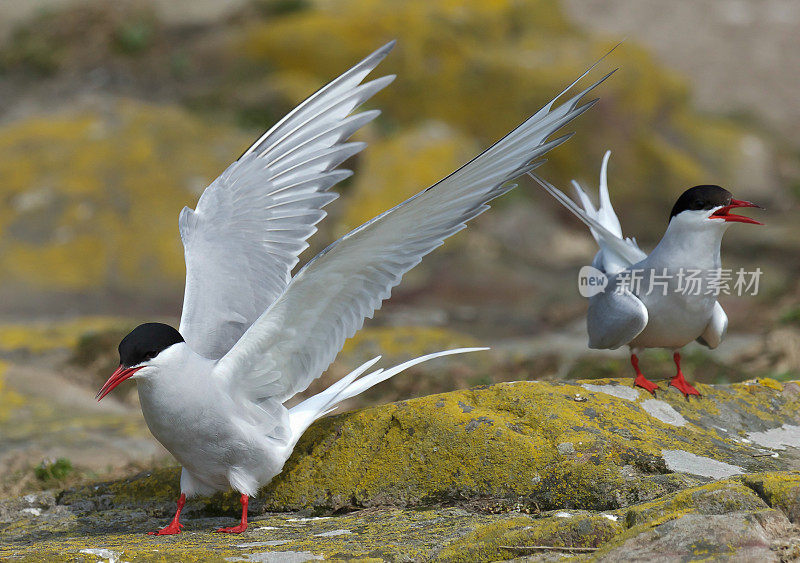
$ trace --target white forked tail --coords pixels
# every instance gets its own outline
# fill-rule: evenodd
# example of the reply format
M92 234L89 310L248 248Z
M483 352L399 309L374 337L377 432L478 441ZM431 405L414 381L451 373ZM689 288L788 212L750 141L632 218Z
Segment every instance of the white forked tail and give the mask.
M604 156L600 175L599 206L595 208L590 198L577 182L573 180L572 184L581 203L582 207L557 188L536 174L528 173L531 177L589 228L600 249L592 264L608 274L614 274L645 258L646 254L640 248L633 238L623 238L620 222L610 202L607 179L607 165L611 152L607 151Z
M381 359L381 355L366 362L323 391L309 398L290 409L289 414L291 433L291 443L292 447L309 426L316 420L336 409L341 402L357 395L379 383L413 366L439 357L476 351L489 350L485 347L474 347L453 349L429 354L408 361L388 369L380 368L365 376L358 378Z
M600 175L599 194L599 205L596 209L591 200L585 191L576 180L572 180L572 184L575 191L580 200L586 214L618 237L622 238L622 231L620 222L611 204L608 188L607 177L607 165L612 151L607 150L603 158ZM592 228L592 233L598 244L602 244L598 234Z

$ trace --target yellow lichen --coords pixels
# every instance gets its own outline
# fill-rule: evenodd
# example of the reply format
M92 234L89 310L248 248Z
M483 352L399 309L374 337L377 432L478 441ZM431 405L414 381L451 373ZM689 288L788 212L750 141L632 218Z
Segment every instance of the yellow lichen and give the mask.
M375 105L384 109L382 130L371 131L372 148L404 134L413 137L420 123L442 122L457 134L459 152L440 157L436 151L411 151L413 159L399 158L391 166L374 167L379 180L353 191L351 204L362 211L345 216L342 230L370 217L378 206L361 202L368 186L372 202L396 202L407 194L405 186L397 192L397 161L409 166L398 174L400 183L414 177L416 166L427 172L416 191L455 168L448 159L474 147L486 147L536 110L612 45L571 25L557 4L540 0L478 2L465 6L420 0L404 2L339 0L314 3L311 9L253 24L234 46L255 61L268 63L283 73L307 77L303 82L320 85L332 76L331 69L344 68L386 40L397 38L399 44L378 71L397 73L399 79L375 98ZM547 176L558 185L575 178L595 180L600 156L606 147L616 152L614 177L624 179L615 184L616 200L622 208L635 197L641 206L642 186L648 186L649 203L666 205L683 186L696 184L711 176L724 183L732 179L744 158L739 147L745 131L730 120L701 116L691 110L690 91L685 80L659 65L647 51L628 41L612 54L606 67L618 66L622 69L597 91L603 102L603 112L590 112L579 120L577 136L548 155ZM382 160L367 151L363 156L365 165ZM535 26L519 26L522 21L536 22ZM297 91L295 102L306 94ZM650 227L644 223L631 227Z
M783 390L783 384L780 382L774 379L766 377L767 378L759 378L758 381L759 384L781 391Z
M217 175L239 154L246 138L224 128L210 127L178 109L124 101L111 104L103 115L89 110L19 121L0 128L2 193L10 203L0 210L0 278L6 285L43 289L83 290L100 287L162 291L167 287L179 288L183 272L182 252L177 229L177 215L184 205L194 206L199 191Z
M768 472L759 474L744 476L744 483L755 491L772 507L784 511L791 520L795 522L800 521L800 472Z
M625 481L618 468L628 464L649 472L666 471L661 450L679 449L721 461L741 463L752 458L746 445L719 434L719 430L691 423L676 427L650 416L640 405L651 396L644 393L634 402L603 393L589 393L587 403L574 401L575 394L587 395L586 389L577 385L519 382L429 396L321 420L306 432L283 471L264 492L273 508L326 506L333 508L369 505L388 501L413 504L433 499L488 495L529 496L545 507L613 508L623 500L616 495L640 495L635 490L643 481ZM775 390L764 386L735 385L727 387L700 386L705 398L699 401L672 403L687 420L699 420L719 410L722 404L778 426L788 417L800 415L800 401L784 401L780 412L763 407L781 396Z
M23 350L34 353L40 353L56 349L71 349L75 347L81 336L89 332L95 332L113 329L130 325L130 321L121 318L97 316L75 317L67 320L39 321L24 323L12 323L0 324L0 350L7 351Z
M568 514L563 517L553 515L542 518L536 518L523 516L506 518L496 523L481 527L474 532L448 545L437 554L436 561L485 561L504 560L527 554L523 547L530 546L582 547L598 547L622 531L622 527L612 520L600 515L582 513ZM520 545L523 549L514 549Z

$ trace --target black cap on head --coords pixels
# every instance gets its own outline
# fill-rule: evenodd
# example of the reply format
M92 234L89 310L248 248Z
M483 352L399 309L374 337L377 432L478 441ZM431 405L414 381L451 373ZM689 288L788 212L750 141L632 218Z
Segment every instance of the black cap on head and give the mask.
M732 194L720 186L714 185L700 185L688 189L680 196L674 205L671 212L670 219L685 210L709 210L716 207L728 205L732 198Z
M171 345L185 341L180 333L174 328L168 325L160 323L145 323L137 327L122 340L119 346L120 364L126 367L134 366L152 358Z

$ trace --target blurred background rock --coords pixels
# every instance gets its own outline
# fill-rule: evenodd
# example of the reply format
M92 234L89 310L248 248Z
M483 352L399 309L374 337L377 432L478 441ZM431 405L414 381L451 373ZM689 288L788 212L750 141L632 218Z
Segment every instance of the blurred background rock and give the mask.
M600 104L568 128L577 135L552 153L540 173L562 188L574 177L595 188L603 151L613 150L608 179L624 230L649 250L662 234L674 197L691 184L717 183L766 206L765 227L730 229L723 246L725 267L764 270L758 296L721 298L731 320L729 339L713 354L698 348L686 352L692 381L721 382L766 376L794 380L800 373L799 249L800 150L798 84L800 5L789 0L722 0L663 4L648 0L578 1L494 0L459 2L348 0L270 0L97 2L76 0L0 2L0 359L0 493L17 492L87 475L107 475L166 458L145 430L132 388L97 406L90 398L117 362L116 343L130 328L147 319L178 323L184 271L176 218L183 205L194 206L201 191L261 133L306 96L390 38L400 43L375 74L398 73L397 81L369 102L384 114L358 136L370 146L348 164L357 174L335 188L342 194L302 258L307 259L337 237L444 176L526 118L623 37L628 39L596 71L621 67L599 90ZM381 385L349 407L505 380L629 376L625 352L588 352L583 321L585 303L576 290L577 270L596 250L585 228L529 181L521 185L415 269L311 392L380 352L389 362L454 345L489 344L494 351L435 363ZM669 355L651 351L644 360L650 377L671 376ZM33 471L36 465L70 459L68 472Z

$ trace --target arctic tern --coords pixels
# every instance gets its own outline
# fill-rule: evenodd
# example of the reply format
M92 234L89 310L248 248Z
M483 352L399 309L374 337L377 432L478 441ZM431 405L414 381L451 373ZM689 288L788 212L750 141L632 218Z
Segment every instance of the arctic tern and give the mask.
M282 404L319 377L335 358L347 338L354 335L411 268L488 207L487 202L514 188L509 182L544 163L532 161L567 140L570 134L548 141L553 133L598 101L581 102L583 96L611 73L555 108L555 101L577 81L492 147L449 176L350 232L323 250L292 277L291 272L325 212L321 209L338 195L327 190L352 172L335 168L365 145L345 142L352 133L378 115L378 110L349 114L394 78L390 76L359 84L391 50L393 41L375 52L308 98L266 133L202 193L195 211L185 207L178 218L187 269L184 301L179 330L158 322L137 326L119 345L120 365L98 393L98 401L127 379L136 379L142 411L152 433L182 465L178 506L171 524L152 534L180 534L180 514L187 497L232 488L241 494L241 523L218 531L238 534L247 528L247 500L281 471L299 438L313 421L325 415L340 403L411 366L441 356L486 348L463 348L426 355L386 370L379 369L361 377L379 358L368 361L330 387L289 409Z
M646 379L639 368L639 354L645 348L666 348L672 350L677 372L669 384L679 390L688 399L690 395L701 396L696 388L686 381L681 369L679 349L695 340L710 349L716 348L725 337L729 320L717 299L721 273L721 240L732 222L762 224L752 218L731 213L732 208L760 207L748 201L733 199L730 192L717 185L701 185L687 189L676 201L671 211L667 228L661 240L649 255L640 249L635 239L623 237L620 222L611 204L607 180L607 167L610 154L607 150L602 163L599 188L599 204L596 208L587 194L576 181L572 182L581 206L551 184L534 173L530 174L540 185L588 226L599 247L591 265L607 277L607 286L589 298L587 325L590 349L616 349L626 344L630 348L632 365L637 375L633 384L655 394L659 386ZM696 281L688 282L692 274Z

